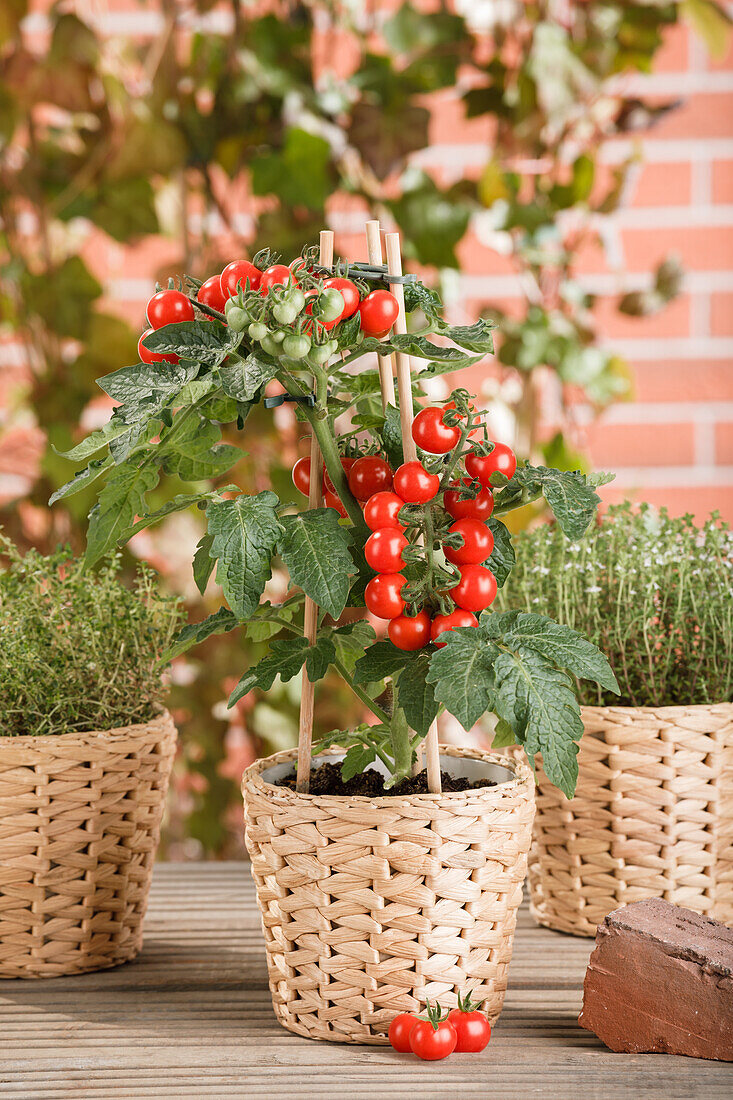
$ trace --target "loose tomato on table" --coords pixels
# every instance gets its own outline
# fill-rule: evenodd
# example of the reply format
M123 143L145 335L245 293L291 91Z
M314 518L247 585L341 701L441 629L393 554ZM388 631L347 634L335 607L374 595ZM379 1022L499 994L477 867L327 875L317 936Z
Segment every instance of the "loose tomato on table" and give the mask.
M405 607L405 600L400 593L405 583L405 577L400 573L394 573L381 573L370 580L365 589L364 596L365 605L372 614L380 618L391 620L401 615Z
M437 475L429 473L419 461L410 461L400 466L394 475L394 492L407 503L425 503L433 499L437 495L441 481Z
M414 616L400 615L391 620L388 627L388 636L391 642L398 648L405 651L414 651L422 648L428 643L430 635L430 618L427 612L423 610Z
M491 484L490 479L493 473L502 473L510 480L516 472L517 461L513 450L504 444L495 442L491 453L487 455L472 453L466 456L465 462L467 473L488 488Z
M424 1060L440 1060L446 1058L457 1048L457 1034L455 1028L447 1019L442 1017L439 1004L431 1005L428 1001L426 1012L427 1018L419 1017L410 1032L409 1039L411 1049L418 1057Z
M382 338L389 333L399 314L399 306L395 297L387 290L379 289L371 292L362 300L359 309L362 331L368 336Z
M392 471L385 460L377 456L368 455L357 459L349 472L348 478L351 491L358 500L365 501L378 492L391 489L393 481Z
M366 542L364 551L366 560L370 567L380 573L399 573L404 567L403 551L409 544L401 529L392 527L378 530L372 533Z
M447 425L443 419L446 409L439 407L422 408L415 417L412 426L412 437L418 447L430 454L446 454L454 448L460 439L460 427Z
M474 498L461 499L462 490L471 486L473 481L469 478L465 478L460 481L452 481L449 488L444 492L444 505L448 513L456 520L466 518L485 520L489 518L493 510L494 504L493 494L490 489L482 487Z
M463 518L453 523L449 528L449 534L461 536L463 543L460 547L443 546L443 551L447 559L454 564L481 564L491 556L494 544L494 537L486 524L478 520L469 518Z
M471 612L479 612L489 607L493 602L496 596L498 588L495 576L489 569L477 564L468 564L458 567L461 577L457 585L449 590L449 594L457 606Z
M388 1035L390 1043L397 1052L404 1053L411 1053L409 1037L412 1029L417 1021L417 1017L409 1013L401 1013L394 1018L389 1027Z
M179 361L179 356L174 353L159 353L151 351L145 347L143 341L156 330L149 328L140 336L138 343L138 354L141 362L149 364L160 362L167 362L176 365Z
M236 296L240 287L244 290L248 288L254 290L259 288L262 276L262 272L252 263L247 260L232 261L223 270L219 278L221 291L228 298Z
M470 995L463 998L459 995L459 1007L449 1012L447 1020L455 1029L457 1036L457 1043L455 1049L456 1053L482 1052L488 1044L491 1037L491 1026L487 1018L471 1000Z
M439 636L453 629L478 626L478 621L475 615L461 608L457 608L447 615L439 614L434 617L431 624L430 638L437 648L442 648L446 645L446 641L436 641Z
M346 278L334 276L328 278L323 281L322 286L326 289L336 289L340 294L344 303L343 309L338 320L345 320L354 315L359 308L360 300L360 294L358 289L352 281Z
M164 290L156 293L148 302L146 309L147 320L152 329L158 329L169 324L195 320L195 315L193 305L186 295L179 291L171 290Z
M213 276L202 283L201 287L197 290L197 301L202 303L220 312L224 311L227 299L221 289L220 280L220 276Z
M400 510L405 504L404 500L393 492L383 491L374 494L367 500L364 512L364 520L372 532L382 528L401 526L398 518Z

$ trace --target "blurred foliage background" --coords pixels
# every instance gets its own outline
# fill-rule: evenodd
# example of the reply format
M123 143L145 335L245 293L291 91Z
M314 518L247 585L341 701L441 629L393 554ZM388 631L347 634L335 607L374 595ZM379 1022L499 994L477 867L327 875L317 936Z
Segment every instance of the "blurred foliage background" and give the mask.
M496 393L521 452L566 468L583 465L573 441L572 414L578 394L597 411L630 393L628 364L598 343L593 299L576 280L577 255L590 238L603 243L598 225L622 203L639 151L611 171L599 161L606 140L643 131L676 105L625 93L622 75L650 70L667 28L689 17L716 52L724 41L728 17L711 1L661 2L405 3L389 12L369 3L213 3L209 0L165 0L145 6L162 14L163 30L152 40L100 36L72 2L50 6L51 38L39 46L25 28L25 0L8 0L0 14L0 324L23 344L17 369L4 371L0 461L20 476L18 491L5 494L0 523L21 544L49 548L61 539L81 548L90 500L81 495L48 513L47 497L70 476L68 464L53 454L108 417L108 404L93 379L134 360L143 320L106 296L98 261L100 242L118 242L133 257L153 248L160 278L185 271L202 278L266 244L291 258L336 216L359 225L368 214L400 228L409 264L442 287L451 309L451 276L470 228L492 242L521 275L525 299L511 315L484 302L500 327ZM176 797L162 851L173 859L240 855L238 782L243 766L257 755L294 742L299 687L295 680L262 699L245 699L233 716L224 710L227 684L254 655L228 636L214 639L174 670L173 704L182 734ZM429 146L434 97L457 86L462 118L487 123L484 164L449 184L420 167L420 153ZM249 453L234 474L244 489L274 488L292 500L289 469L298 454L298 430L292 419L262 411L247 423ZM193 618L207 613L190 582L190 551L199 537L196 516L183 513L154 535L141 534L133 547L188 599ZM655 272L652 289L623 296L617 306L632 317L660 310L678 291L681 273L672 257ZM538 436L538 389L553 384L571 429L543 443ZM319 692L317 724L324 731L340 723L351 704L334 681ZM156 504L178 490L170 479Z

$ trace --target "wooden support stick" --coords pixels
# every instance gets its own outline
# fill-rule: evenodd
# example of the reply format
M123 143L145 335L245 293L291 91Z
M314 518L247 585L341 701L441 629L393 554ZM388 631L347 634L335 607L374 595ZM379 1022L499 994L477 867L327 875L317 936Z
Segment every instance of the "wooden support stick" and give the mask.
M303 673L299 722L298 751L296 789L298 793L308 793L311 763L313 720L314 716L314 685L309 679L304 666ZM309 509L319 508L322 503L322 480L320 475L322 463L322 456L316 437L311 435L310 464ZM304 634L310 646L315 646L318 623L318 606L306 595L304 613ZM331 267L333 263L334 235L332 231L324 230L320 232L320 249L319 262L321 266Z
M403 449L405 462L417 460L417 450L412 436L413 406L411 384L411 360L409 355L398 351L396 355L396 369L400 408ZM399 233L386 233L385 240L388 274L402 276L402 264ZM390 291L398 301L399 311L394 327L396 333L405 334L407 330L403 287L401 283L390 284Z
M394 357L388 357L379 355L378 364L383 412L389 404L396 406L394 382ZM381 266L383 262L380 232L380 224L378 220L368 220L366 224L366 234L369 264Z
M411 384L411 357L403 353L397 353L397 377L399 397L403 451L406 462L417 460L417 451L412 435L413 408ZM441 793L441 785L437 720L431 724L425 740L425 752L428 776L428 788L431 793ZM385 238L388 274L402 276L402 264L399 233L387 233ZM394 328L397 333L403 333L407 331L403 284L395 283L390 287L398 302L399 312Z

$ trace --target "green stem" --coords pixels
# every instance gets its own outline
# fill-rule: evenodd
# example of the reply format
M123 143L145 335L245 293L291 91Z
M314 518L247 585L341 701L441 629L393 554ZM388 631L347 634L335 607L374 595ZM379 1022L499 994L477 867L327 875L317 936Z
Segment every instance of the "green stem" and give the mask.
M461 435L459 440L453 451L451 459L442 476L439 489L444 490L449 484L456 466L462 455L464 447L472 429L470 410L465 424L461 431Z
M390 722L390 717L385 710L371 698L365 690L358 685L354 683L345 665L337 658L334 665L344 680L349 686L357 697L387 726Z

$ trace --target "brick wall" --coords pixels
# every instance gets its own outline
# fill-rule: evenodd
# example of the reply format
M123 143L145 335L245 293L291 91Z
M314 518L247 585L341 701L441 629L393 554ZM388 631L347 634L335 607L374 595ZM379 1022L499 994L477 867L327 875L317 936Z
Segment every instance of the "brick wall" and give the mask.
M617 471L616 483L603 491L607 502L628 495L702 517L715 507L733 521L733 76L732 55L720 63L709 60L700 42L680 27L669 32L653 76L633 79L644 94L685 101L644 139L644 159L627 206L613 219L604 223L607 254L591 248L580 260L586 286L606 299L599 306L604 342L631 361L635 377L635 400L612 407L598 422L579 420L577 432L596 464ZM148 241L127 251L112 243L89 240L83 252L108 286L110 298L126 310L140 313L149 294L152 275L176 249L164 241ZM436 103L431 148L418 157L445 182L484 163L486 144L485 123L462 123L454 97L443 95ZM455 291L468 314L487 301L518 302L519 289L505 259L494 254L475 231L460 246L462 273ZM677 252L686 270L683 293L663 314L639 320L621 316L611 308L615 295L645 285L646 273L668 252ZM94 11L99 25L112 34L155 35L160 23L153 5L142 7L124 0L112 0ZM336 202L333 215L341 249L362 258L362 237L354 235L354 219L361 216L346 203ZM624 157L630 144L620 140L608 144L604 154L609 166ZM39 4L28 25L38 43L44 39L44 19ZM6 344L3 359L8 369L19 364Z

